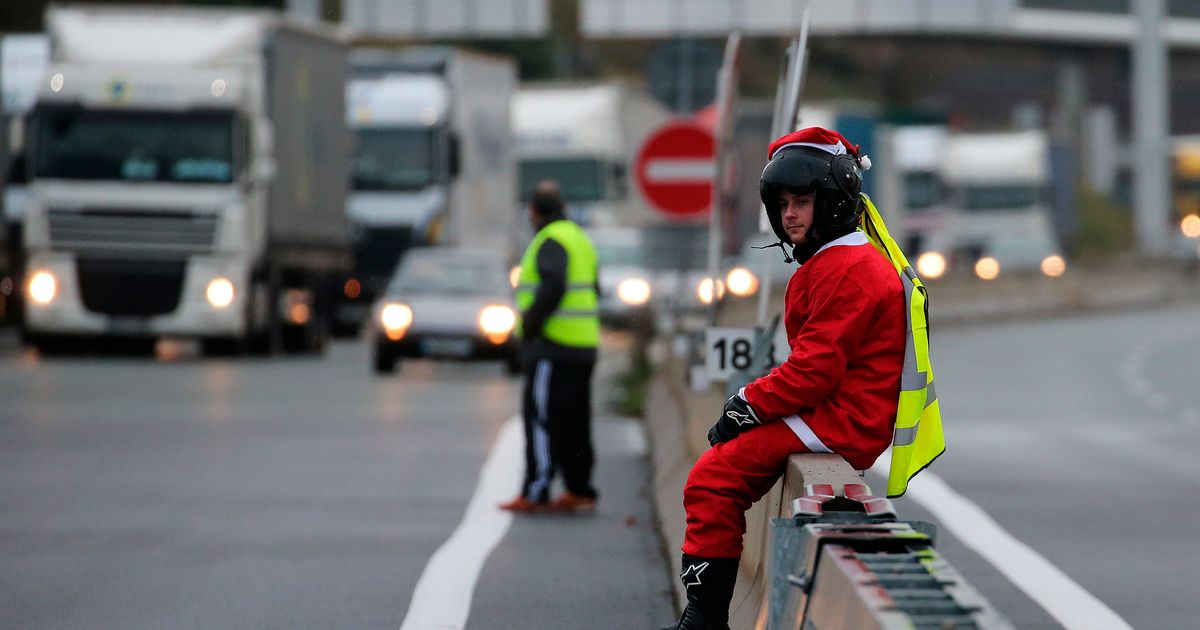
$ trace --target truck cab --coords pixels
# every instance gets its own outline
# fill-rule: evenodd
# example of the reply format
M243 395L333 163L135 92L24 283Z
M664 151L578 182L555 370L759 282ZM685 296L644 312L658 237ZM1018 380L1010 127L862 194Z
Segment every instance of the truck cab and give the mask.
M1048 142L1043 131L984 133L952 133L946 136L936 172L945 198L933 221L922 231L918 270L927 276L933 268L969 270L981 278L990 280L1003 273L1039 273L1050 276L1060 275L1065 268L1061 247L1050 218ZM933 258L940 258L941 265L930 265Z
M354 268L344 283L337 308L337 331L353 335L368 314L372 304L409 248L443 244L468 244L501 248L510 246L510 234L519 219L511 212L515 201L514 165L509 148L509 99L515 84L515 66L511 60L448 47L420 47L397 52L363 49L352 54L346 94L346 122L357 142L351 168L351 189L346 212L354 254Z

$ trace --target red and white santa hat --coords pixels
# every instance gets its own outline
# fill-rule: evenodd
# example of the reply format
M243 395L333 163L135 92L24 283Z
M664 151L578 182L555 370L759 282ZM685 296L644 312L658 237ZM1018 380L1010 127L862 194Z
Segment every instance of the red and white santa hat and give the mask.
M785 135L771 143L769 147L769 159L774 158L779 151L789 147L802 146L815 148L836 155L848 154L853 157L861 170L866 171L871 167L870 157L861 153L859 145L854 145L839 132L825 129L820 127L808 127Z

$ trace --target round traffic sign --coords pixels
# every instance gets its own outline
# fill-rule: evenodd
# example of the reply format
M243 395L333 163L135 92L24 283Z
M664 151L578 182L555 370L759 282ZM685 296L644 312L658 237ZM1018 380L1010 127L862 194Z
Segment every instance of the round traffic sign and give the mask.
M708 129L690 122L672 122L662 127L648 137L637 156L635 177L640 190L648 201L657 209L671 218L684 219L702 218L712 209L715 139Z

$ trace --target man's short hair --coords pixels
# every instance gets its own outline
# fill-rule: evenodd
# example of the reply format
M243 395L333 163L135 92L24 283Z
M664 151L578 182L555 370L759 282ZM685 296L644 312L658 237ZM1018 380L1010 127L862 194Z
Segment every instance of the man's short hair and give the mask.
M530 198L531 207L541 216L545 217L562 215L564 211L564 202L558 184L550 179L538 184L534 189Z

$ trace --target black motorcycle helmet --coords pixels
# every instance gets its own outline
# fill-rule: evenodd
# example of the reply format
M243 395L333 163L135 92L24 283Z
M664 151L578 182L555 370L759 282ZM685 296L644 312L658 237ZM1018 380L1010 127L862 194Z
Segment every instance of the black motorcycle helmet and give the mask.
M760 195L771 226L785 248L793 245L783 228L779 198L783 191L795 193L814 192L814 220L808 231L805 244L793 247L794 257L802 262L812 255L822 245L854 231L858 226L863 209L861 197L863 167L869 168L869 160L838 133L819 128L807 128L782 137L771 144L771 156L760 178Z

